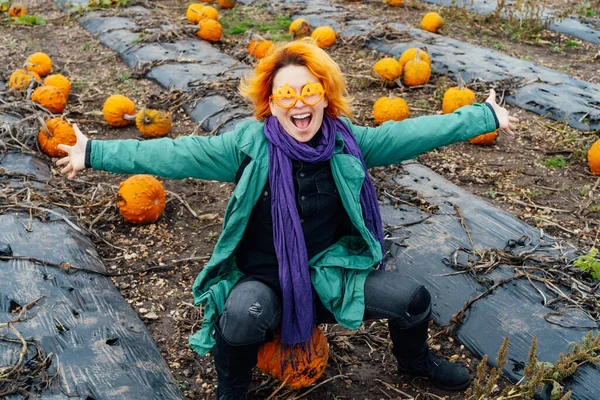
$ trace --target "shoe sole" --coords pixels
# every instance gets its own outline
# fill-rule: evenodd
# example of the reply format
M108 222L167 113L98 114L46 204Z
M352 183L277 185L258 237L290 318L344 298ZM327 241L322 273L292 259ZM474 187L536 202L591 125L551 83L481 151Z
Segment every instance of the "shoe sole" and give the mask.
M427 378L433 385L440 389L450 391L456 391L464 389L470 386L472 379L470 379L464 383L463 383L459 385L451 386L447 386L435 383L432 379L426 376L413 374L409 372L404 372L398 371L399 376L400 375L407 375L411 376Z

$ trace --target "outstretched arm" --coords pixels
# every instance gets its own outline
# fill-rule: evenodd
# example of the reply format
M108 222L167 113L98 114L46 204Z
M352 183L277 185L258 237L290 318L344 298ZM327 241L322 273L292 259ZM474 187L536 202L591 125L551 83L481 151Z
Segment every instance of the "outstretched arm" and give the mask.
M367 166L371 167L395 164L436 148L472 138L499 129L509 134L514 134L516 118L509 116L508 111L495 103L495 93L492 89L485 104L477 104L462 107L450 114L425 116L407 119L399 122L388 121L376 128L356 126L351 127L357 139Z
M150 174L175 179L190 177L202 179L233 182L242 157L236 146L234 131L222 135L205 137L201 136L187 136L176 139L163 138L142 141L136 140L89 140L74 126L77 137L77 143L73 146L60 146L67 152L68 156L58 160L57 165L65 165L60 173L68 174L67 178L71 179L75 177L77 173L87 167L116 173L131 174Z
M73 124L73 128L76 135L77 141L73 146L64 145L59 143L58 148L68 153L67 156L58 160L56 163L57 166L64 166L59 172L64 175L68 173L67 178L72 180L81 171L85 168L85 158L86 146L89 139L82 133L76 124Z

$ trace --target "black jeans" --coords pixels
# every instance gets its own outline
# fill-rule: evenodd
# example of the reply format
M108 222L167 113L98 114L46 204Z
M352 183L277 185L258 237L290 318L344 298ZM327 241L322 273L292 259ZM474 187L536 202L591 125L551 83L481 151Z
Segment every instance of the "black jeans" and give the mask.
M365 282L365 311L363 320L388 319L392 341L399 335L403 336L403 342L406 335L399 331L404 331L409 334L412 343L393 343L395 347L418 347L425 344L427 332L426 327L414 330L428 322L431 308L429 294L423 286L406 282L400 273L374 270L368 276ZM219 329L226 342L233 346L242 346L264 342L272 339L274 331L278 329L281 321L282 299L273 292L266 284L246 278L234 286L226 302L224 312L219 321ZM322 304L316 295L315 297L317 323L337 323L334 317Z

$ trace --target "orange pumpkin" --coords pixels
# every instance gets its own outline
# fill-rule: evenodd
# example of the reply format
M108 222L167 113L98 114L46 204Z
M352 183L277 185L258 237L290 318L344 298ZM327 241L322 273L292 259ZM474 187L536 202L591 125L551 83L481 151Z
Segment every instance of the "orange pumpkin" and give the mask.
M169 112L160 110L144 108L137 114L136 121L136 126L143 136L151 138L161 137L166 135L170 132L172 125L172 118Z
M131 100L124 96L119 94L115 94L108 97L103 106L103 114L104 118L109 125L116 127L121 127L130 124L135 118L137 113L136 112L135 104Z
M204 19L198 23L199 29L196 33L198 37L212 43L217 42L221 39L222 33L222 28L221 24L217 21L212 19Z
M426 62L431 66L431 61L429 56L427 52L421 49L415 48L409 48L402 53L399 59L399 63L401 64L402 68L405 68L407 62L415 59L417 54L418 49L419 57L420 59Z
M12 4L8 11L8 14L12 17L20 17L27 14L27 10L23 5L14 3L16 4Z
M400 63L394 58L390 57L387 57L380 60L374 65L373 69L373 73L379 77L390 86L395 85L395 80L399 78L402 74L403 69Z
M67 100L61 90L55 87L51 86L40 86L34 90L32 95L31 100L39 104L51 112L61 114L64 110L66 106Z
M590 148L587 155L588 158L588 162L591 172L596 175L600 175L600 140L597 140Z
M258 354L258 360L257 367L264 373L273 376L276 380L285 381L287 378L286 386L290 388L297 389L311 385L319 379L325 370L327 364L329 352L329 348L327 340L322 331L317 327L315 327L307 351L310 351L310 356L306 354L305 350L299 349L283 350L291 352L289 354L281 355L280 336L278 333L274 340L266 343L260 347Z
M201 19L201 9L205 7L205 5L201 4L194 3L194 4L189 5L186 12L186 16L187 20L193 23L198 23Z
M317 28L312 32L311 36L317 43L318 47L323 48L327 48L331 46L335 42L336 38L336 32L329 26L322 26Z
M131 177L120 183L118 194L118 204L120 212L124 219L129 222L135 224L142 224L155 222L164 210L166 202L166 195L162 183L152 176L144 174L131 176Z
M266 56L268 52L271 48L273 46L273 42L268 40L253 40L249 43L248 48L248 53L258 59L261 59Z
M235 7L237 3L237 1L235 0L218 0L218 4L220 8L225 9L230 9Z
M447 89L444 94L442 102L442 110L444 114L448 114L453 112L461 107L466 105L470 105L474 103L476 99L475 93L470 89L465 86L465 82L459 74L458 77L458 86Z
M444 21L442 17L438 13L434 12L428 12L423 18L421 22L421 27L425 30L434 33L436 33L444 28Z
M418 51L415 59L407 62L404 68L404 74L403 81L405 85L410 86L417 86L422 85L428 82L430 78L431 74L431 68L429 64L425 61L420 59L420 54Z
M32 71L37 73L41 78L45 77L51 73L53 65L51 60L49 56L43 52L39 52L33 54L26 59L25 67L28 71Z
M76 136L71 124L59 118L54 118L45 121L46 126L42 127L38 135L38 141L41 151L51 157L63 157L67 156L67 152L58 148L59 143L72 146L77 142Z
M203 6L200 10L200 21L204 20L205 19L211 19L217 21L219 16L218 12L214 7L210 6Z
M404 0L385 0L383 1L389 5L389 6L393 7L397 7L402 5L403 1Z
M469 139L470 144L483 145L490 145L494 144L496 139L498 135L498 130L495 130L495 131L477 136L473 138Z
M408 106L405 100L401 98L389 97L381 97L374 103L373 110L373 117L376 123L379 125L388 120L400 121L409 117L410 111Z
M43 84L49 86L53 86L60 90L64 95L67 99L69 94L71 85L69 80L64 76L60 74L54 74L48 76L44 79Z
M293 38L301 38L309 35L312 29L310 25L306 20L302 18L295 19L290 25L289 32Z
M32 81L40 82L41 80L38 74L34 72L21 69L17 69L10 75L8 84L8 88L14 91L20 91L28 88Z

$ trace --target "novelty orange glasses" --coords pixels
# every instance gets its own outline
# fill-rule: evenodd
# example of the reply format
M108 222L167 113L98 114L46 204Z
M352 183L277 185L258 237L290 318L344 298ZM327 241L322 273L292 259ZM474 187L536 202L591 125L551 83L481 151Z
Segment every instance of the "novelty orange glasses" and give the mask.
M307 106L313 106L319 103L323 99L325 91L321 83L307 81L306 85L303 86L300 97L298 96L295 90L287 82L282 86L275 88L273 94L269 97L274 100L277 105L286 109L292 108L296 104L298 100L302 100Z

